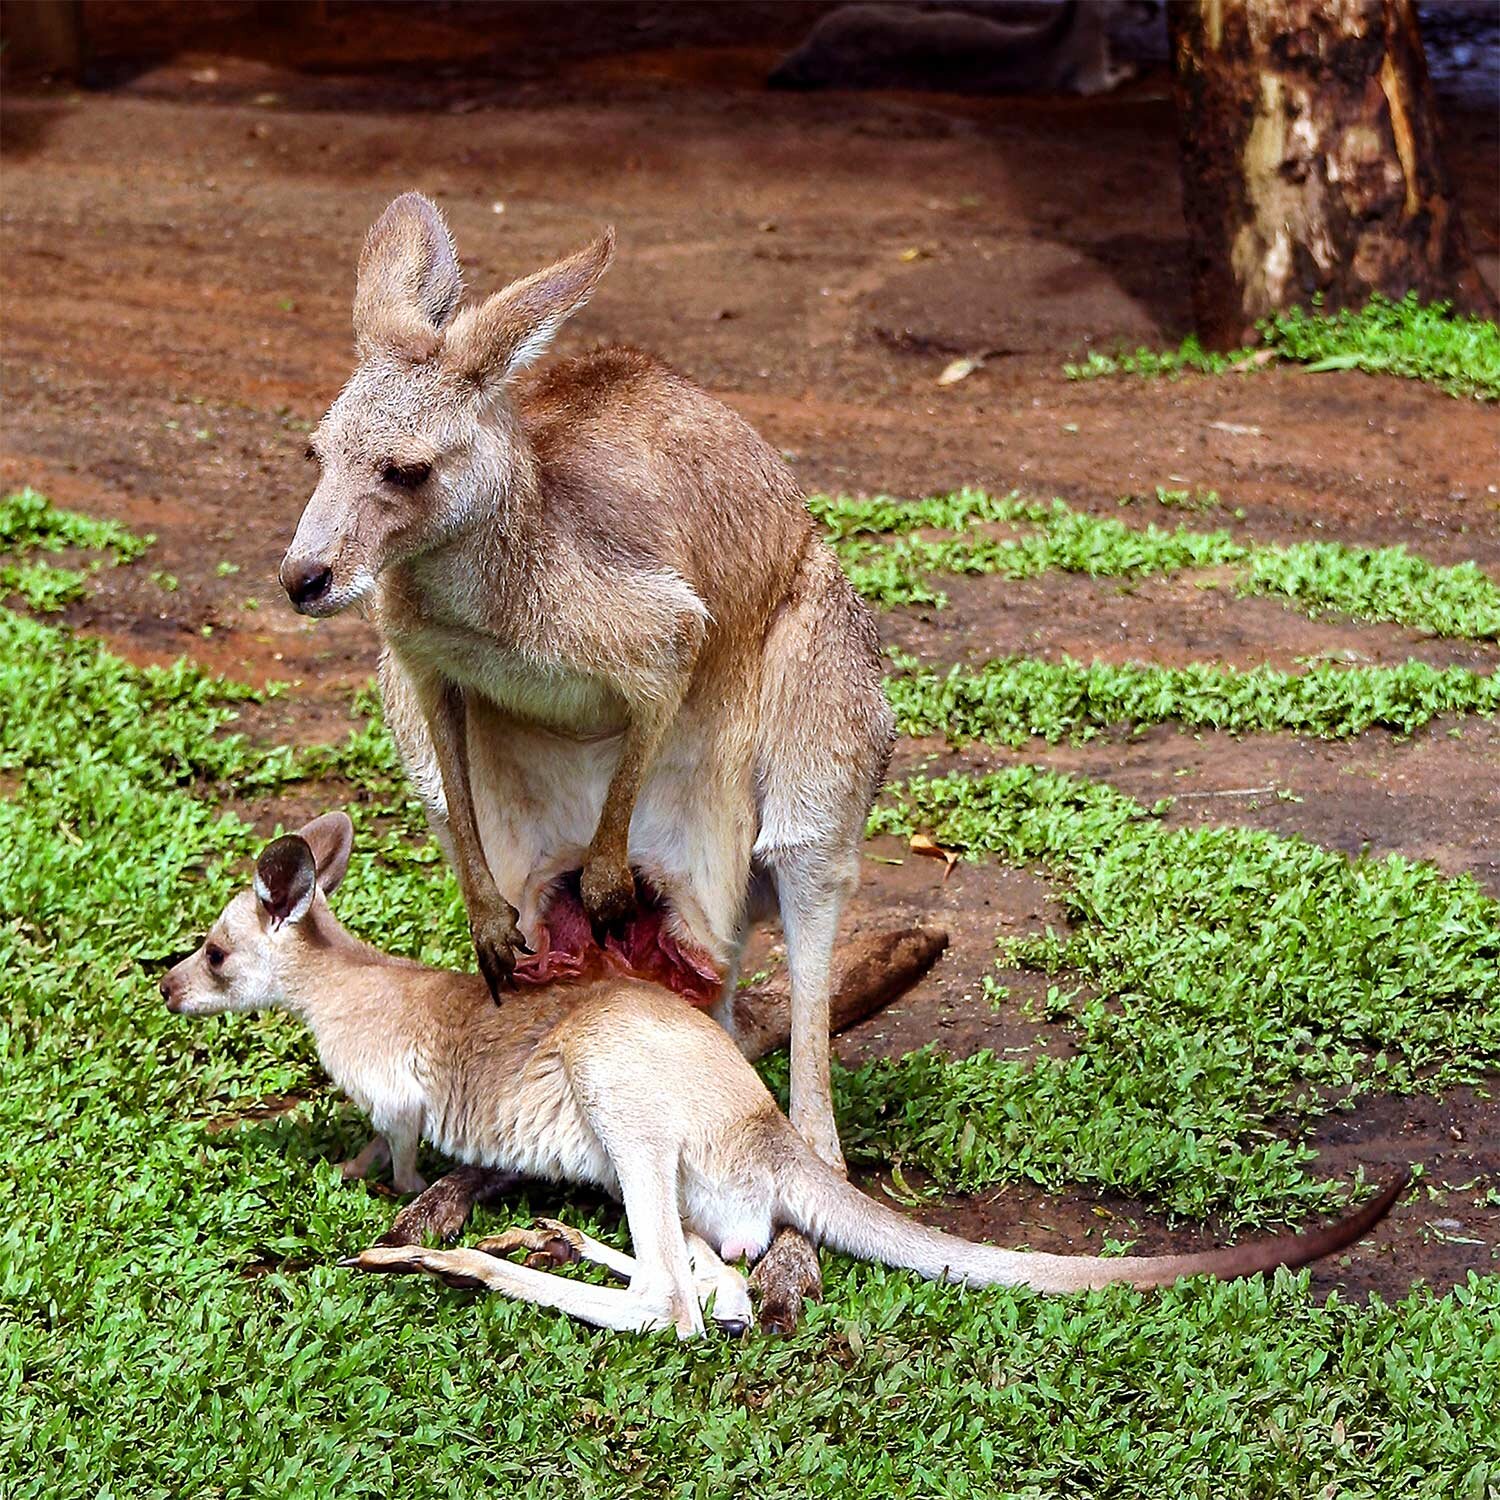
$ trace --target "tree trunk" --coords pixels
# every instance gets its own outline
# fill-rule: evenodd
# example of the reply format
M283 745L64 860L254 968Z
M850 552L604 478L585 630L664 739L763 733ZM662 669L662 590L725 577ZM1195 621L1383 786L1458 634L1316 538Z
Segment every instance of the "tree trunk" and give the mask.
M1412 0L1174 0L1168 4L1182 150L1185 212L1191 246L1196 321L1200 335L1211 346L1230 347L1250 340L1257 318L1321 297L1325 308L1362 305L1375 290L1395 299L1414 289L1424 301L1449 299L1465 310L1493 313L1495 301L1474 263L1442 160L1434 106Z
M83 33L82 0L11 0L7 0L0 17L0 40L5 45L3 54L7 73L19 75L41 75L76 78L81 72L83 60Z

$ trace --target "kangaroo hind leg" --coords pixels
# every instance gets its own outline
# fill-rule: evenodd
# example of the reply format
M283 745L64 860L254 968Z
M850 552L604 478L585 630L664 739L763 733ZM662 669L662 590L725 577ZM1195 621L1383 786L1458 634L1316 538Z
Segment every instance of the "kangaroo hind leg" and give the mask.
M637 1290L602 1287L504 1260L476 1249L429 1250L418 1246L376 1246L340 1263L363 1271L393 1273L424 1272L453 1287L494 1291L518 1300L554 1309L601 1328L627 1332L646 1332L673 1326L675 1320L665 1299L655 1300Z

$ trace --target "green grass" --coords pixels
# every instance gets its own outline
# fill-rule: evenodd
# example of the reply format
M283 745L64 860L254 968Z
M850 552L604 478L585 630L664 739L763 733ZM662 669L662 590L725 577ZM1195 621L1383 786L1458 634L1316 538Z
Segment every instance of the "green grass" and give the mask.
M947 598L929 582L932 574L991 575L1023 580L1054 569L1097 577L1136 578L1197 568L1232 566L1239 570L1241 592L1282 597L1312 616L1330 610L1373 621L1395 623L1450 637L1500 639L1500 588L1474 563L1440 567L1397 547L1359 549L1332 542L1275 545L1238 543L1228 531L1200 532L1188 528L1132 527L1115 517L1090 517L1055 500L1048 506L1014 496L996 498L968 491L915 505L910 516L900 514L900 502L819 500L818 515L833 520L832 537L850 578L864 596L881 605L915 604L944 605ZM1030 525L1035 529L1014 537L960 535L946 540L909 536L910 531L927 527L958 530L985 521ZM870 536L887 520L895 540Z
M116 562L132 561L142 555L154 539L149 536L141 537L113 521L97 519L56 507L37 491L27 487L0 498L0 552L58 552L68 548L90 549L107 553Z
M1184 528L1132 527L1114 517L1099 518L1075 511L1061 501L1041 502L1014 494L998 497L968 489L907 504L884 497L865 499L814 497L810 502L814 515L825 527L846 572L861 595L880 605L925 604L943 607L947 598L930 583L930 574L995 575L1010 579L1030 578L1055 570L1098 576L1140 576L1240 561L1245 552L1226 531L1203 533ZM970 528L987 523L1016 528L1017 535L973 534ZM912 535L917 530L946 530L961 534L937 539Z
M1323 612L1339 612L1364 620L1393 623L1445 637L1491 640L1500 639L1500 590L1486 573L1472 562L1449 566L1435 565L1399 546L1372 549L1352 548L1336 542L1311 542L1284 546L1255 546L1248 549L1243 592L1283 598L1315 618Z
M1451 394L1488 401L1500 400L1500 328L1489 318L1455 315L1449 303L1422 305L1413 293L1395 303L1376 294L1362 310L1345 309L1329 317L1296 309L1259 322L1260 347L1224 353L1207 352L1191 335L1175 350L1155 351L1143 348L1116 357L1093 352L1081 363L1064 365L1068 378L1083 379L1122 374L1174 377L1187 372L1215 374L1250 371L1275 362L1299 363L1311 373L1350 368L1433 383Z
M17 557L42 551L55 553L70 549L87 549L103 552L113 563L131 561L144 551L152 539L139 537L114 522L94 519L54 507L45 497L28 487L0 498L0 560L7 554ZM96 558L86 569L68 569L34 561L0 561L0 599L16 596L31 609L51 613L84 596L90 574L104 561Z
M1408 735L1440 715L1493 714L1500 709L1500 678L1458 667L1436 668L1413 660L1394 667L1343 667L1319 664L1297 674L1262 666L1250 670L1196 663L1180 667L1007 657L987 662L975 670L914 665L887 680L886 691L896 713L898 732L909 735L943 735L956 744L979 740L1017 747L1036 737L1051 743L1086 740L1107 729L1173 723L1188 728L1242 733L1284 731L1327 738L1350 738L1376 727Z
M1500 588L1476 563L1437 566L1399 546L1365 549L1328 541L1282 545L1239 542L1228 530L1199 531L1189 528L1133 527L1114 516L1098 517L1074 510L1058 499L1049 502L964 490L920 501L813 497L812 506L857 590L875 604L944 606L948 600L931 579L942 574L1028 579L1055 570L1100 577L1138 578L1212 567L1233 567L1241 593L1281 598L1311 616L1333 611L1374 622L1394 623L1444 637L1500 640ZM1016 528L1016 535L978 534L972 529L985 523ZM960 533L946 539L913 535L926 529Z
M1312 1123L1334 1105L1372 1091L1437 1089L1500 1071L1500 906L1467 877L1452 879L1403 858L1349 860L1298 839L1243 828L1169 828L1150 810L1108 787L1023 766L984 776L917 777L896 788L871 818L872 832L933 834L944 847L1051 870L1072 931L1015 942L1003 956L1092 999L1058 997L1054 1019L1065 1021L1075 1053L1066 1059L1003 1060L982 1056L945 1064L930 1053L868 1065L846 1084L846 1144L922 1166L944 1184L970 1189L1019 1173L1047 1187L1083 1180L1144 1197L1178 1212L1262 1221L1301 1202L1328 1201L1327 1186L1307 1176L1307 1149L1279 1138L1290 1123Z
M441 962L468 962L468 938L453 878L425 834L378 721L320 752L263 751L233 732L247 693L183 668L142 672L55 627L0 608L0 1090L8 1181L0 1244L0 1486L8 1497L621 1495L1045 1496L1404 1495L1482 1500L1499 1475L1490 1416L1500 1397L1500 1282L1478 1278L1444 1296L1420 1288L1395 1306L1315 1300L1304 1275L1048 1300L1022 1291L967 1293L825 1256L828 1296L792 1339L698 1344L596 1335L545 1312L424 1283L361 1280L334 1263L388 1225L392 1203L340 1183L331 1164L361 1142L366 1125L323 1085L304 1034L284 1017L171 1018L154 990L161 961L191 944L244 876L257 839L225 798L337 771L361 837L338 907L356 931L395 950ZM1026 1179L1116 1186L1187 1214L1217 1208L1230 1224L1296 1216L1337 1196L1272 1129L1271 1105L1316 1112L1302 1094L1466 1077L1493 1056L1496 911L1468 884L1398 863L1358 865L1289 841L1175 843L1156 817L1108 789L1028 771L1008 783L914 783L880 814L880 827L928 826L974 853L1045 862L1066 889L1076 937L1024 945L1013 958L1111 991L1118 1007L1056 1003L1093 1076L1026 1063L943 1062L929 1054L840 1077L841 1107L863 1158L898 1157L956 1183ZM211 1130L214 1117L289 1092L303 1098L287 1115ZM487 1217L486 1225L544 1208L594 1224L562 1193Z

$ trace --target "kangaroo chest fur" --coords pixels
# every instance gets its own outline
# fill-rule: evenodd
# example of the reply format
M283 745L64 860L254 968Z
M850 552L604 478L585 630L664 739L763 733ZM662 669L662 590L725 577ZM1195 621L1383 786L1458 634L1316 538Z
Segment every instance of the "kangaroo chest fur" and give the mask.
M558 878L582 867L630 722L626 697L664 696L676 665L670 658L683 619L702 621L706 609L683 577L668 567L635 566L600 580L563 546L559 566L572 585L549 583L546 597L494 599L502 584L455 587L451 567L423 561L391 569L381 588L377 616L390 651L381 668L387 716L415 785L440 829L447 816L445 793L417 700L421 679L454 682L466 692L468 769L480 839L497 888L517 910L531 946L552 946L544 929ZM665 938L624 944L633 955L645 948L662 961L637 969L709 1004L735 939L757 820L747 724L753 718L759 678L708 650L698 660L688 692L656 750L634 805L629 832L630 862L657 891L669 913ZM558 972L543 965L538 980ZM524 578L511 593L526 594Z
M444 570L408 567L383 582L378 609L383 634L409 674L454 682L507 718L572 738L593 739L620 734L626 722L625 703L619 691L586 660L569 637L576 632L556 629L502 603L479 611L474 600L453 589Z
M625 706L620 694L602 679L555 662L541 661L495 637L459 627L430 622L389 635L390 643L408 670L443 677L476 694L506 718L570 738L590 740L619 735L625 726Z

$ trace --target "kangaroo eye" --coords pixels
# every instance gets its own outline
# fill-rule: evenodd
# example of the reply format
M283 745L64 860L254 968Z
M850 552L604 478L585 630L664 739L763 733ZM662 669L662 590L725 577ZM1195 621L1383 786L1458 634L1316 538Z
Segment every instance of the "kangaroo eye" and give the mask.
M392 463L384 466L381 477L385 482L401 488L412 489L419 487L430 477L431 465L426 463L407 465L399 465Z
M207 946L205 955L210 968L216 972L221 969L227 958L227 952L217 944L211 944Z

